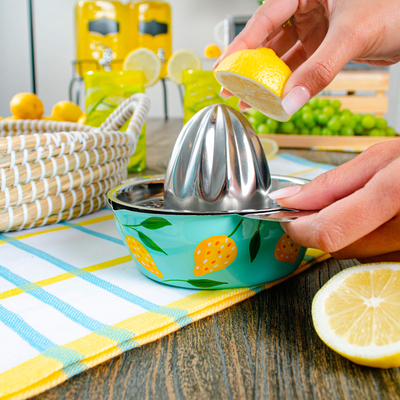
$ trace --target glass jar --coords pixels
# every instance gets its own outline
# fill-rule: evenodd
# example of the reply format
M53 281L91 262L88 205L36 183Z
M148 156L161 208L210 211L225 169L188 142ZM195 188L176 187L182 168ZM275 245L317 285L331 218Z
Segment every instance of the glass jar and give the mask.
M217 104L225 104L238 109L238 103L239 101L237 97L232 97L228 99L223 98L220 96L221 86L216 79L213 71L189 70L183 72L183 85L185 89L183 105L184 109L184 124L195 114L202 109L210 105Z
M92 71L85 74L84 78L85 84L86 124L95 127L99 127L114 110L126 99L137 93L144 93L144 82L145 80L143 72L139 71ZM135 153L131 156L128 168L128 172L141 172L146 166L146 147L145 124L141 132ZM129 121L119 130L126 131Z

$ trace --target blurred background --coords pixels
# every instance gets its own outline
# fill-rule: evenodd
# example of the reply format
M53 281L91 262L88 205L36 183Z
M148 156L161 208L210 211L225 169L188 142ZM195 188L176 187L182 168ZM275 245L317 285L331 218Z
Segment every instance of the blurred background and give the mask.
M68 97L68 88L72 73L72 61L76 58L75 35L75 17L74 8L77 0L34 0L33 5L34 33L37 94L44 103L45 113L50 113L52 105ZM15 93L32 91L30 56L29 8L27 0L0 0L0 53L4 57L0 65L0 115L4 117L10 115L9 102ZM244 14L251 15L258 8L258 1L252 0L169 0L172 12L172 42L174 50L184 48L194 50L203 60L203 69L210 69L215 61L203 58L203 49L207 44L215 42L213 31L217 23L229 14ZM150 117L164 117L161 83L157 84L147 89L146 93L150 98L152 103ZM183 113L176 85L171 82L166 82L167 86L169 113L170 117L182 117Z
M36 80L36 92L43 102L46 114L50 113L52 105L63 99L67 99L69 85L73 73L72 60L76 59L75 30L75 16L74 9L77 0L34 0L33 5L33 27L35 54ZM32 92L29 11L28 0L0 0L0 53L3 59L0 65L0 115L4 117L10 115L9 103L15 92ZM251 15L257 9L259 1L254 0L169 0L172 12L172 40L173 50L185 48L195 51L202 59L204 70L210 69L215 60L205 58L202 53L206 45L215 42L214 29L218 22L230 15ZM389 102L388 112L385 116L389 125L400 131L400 105L399 101L400 85L400 65L389 67L390 81L388 96ZM159 83L145 90L152 102L150 117L164 117L164 109L162 85ZM177 86L167 80L169 117L183 117L183 112Z

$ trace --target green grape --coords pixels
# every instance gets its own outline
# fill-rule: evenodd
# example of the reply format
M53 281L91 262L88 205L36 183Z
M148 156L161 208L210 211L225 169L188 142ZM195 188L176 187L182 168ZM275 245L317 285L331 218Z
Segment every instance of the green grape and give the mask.
M257 124L255 119L251 116L250 117L249 115L248 120L253 126Z
M261 134L265 134L270 133L268 126L264 123L262 123L258 125L257 130L256 128L257 133Z
M330 105L331 103L329 99L320 99L320 105L318 105L322 108L323 108Z
M311 135L321 135L322 130L321 127L317 126L313 127L311 131Z
M322 113L322 109L320 108L315 108L314 110L313 108L314 119L317 120L319 114L320 115Z
M362 118L362 115L357 113L352 115L354 116L353 117L356 121L357 122L361 122Z
M315 97L313 98L307 103L311 108L316 109L318 107L319 107L320 100L317 98Z
M384 136L385 134L386 133L382 130L375 128L373 129L371 129L370 133L369 131L369 136Z
M322 128L321 135L326 136L332 136L333 134L333 132L328 128Z
M331 104L332 106L335 110L339 110L342 104L341 103L339 100L335 99L336 100L332 100Z
M360 124L362 123L358 123L354 129L356 135L363 135L364 133L364 129L362 125Z
M265 124L269 127L268 128L270 133L274 133L277 132L278 125L279 125L278 121L274 120L270 118L268 119L267 120Z
M351 116L353 115L351 111L349 109L345 109L341 111L341 115L347 115Z
M311 133L310 129L306 127L300 129L300 134L303 135L310 135Z
M335 113L336 112L334 108L331 106L327 106L323 108L323 113L329 117L332 117Z
M265 122L265 121L267 117L263 114L257 110L253 108L251 108L247 111L248 113L248 114L252 116L257 123L261 123Z
M363 117L361 122L363 127L367 129L371 129L375 127L376 123L375 117L370 114L368 114Z
M311 128L316 125L315 124L314 117L312 113L304 113L302 117L303 121L304 121L305 125Z
M293 114L290 119L293 121L298 119L301 118L302 114L300 110L299 110Z
M291 121L286 121L288 122L283 122L281 125L281 129L283 133L285 133L289 134L293 132L295 128L295 126L293 122Z
M299 118L294 121L295 127L300 129L305 127L305 123L303 119L301 118Z
M307 113L312 113L313 111L313 109L311 107L307 105L309 103L305 103L307 104L305 105L301 108L301 111L303 115Z
M354 129L350 127L346 126L348 127L344 126L346 127L342 127L340 131L340 135L345 136L353 136L354 134Z
M334 132L338 132L341 129L342 125L340 121L340 117L336 116L333 116L328 123L327 126L330 129Z
M387 127L385 131L386 136L396 136L396 134L395 130L391 127Z
M377 117L376 120L376 128L380 129L384 129L383 130L387 127L387 121L383 118L381 118Z
M341 122L343 126L350 126L352 124L352 120L353 120L351 115L347 114L342 114L340 117L340 122Z
M325 125L327 124L329 120L329 116L323 113L318 115L318 123L321 125Z
M300 129L299 128L295 128L292 133L292 134L299 135L300 133Z

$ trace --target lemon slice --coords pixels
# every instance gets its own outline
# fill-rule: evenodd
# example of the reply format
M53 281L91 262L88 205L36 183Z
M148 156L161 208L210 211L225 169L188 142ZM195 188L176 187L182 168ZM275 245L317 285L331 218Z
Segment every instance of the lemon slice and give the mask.
M287 121L291 117L286 113L281 104L283 88L291 74L289 67L277 56L273 50L265 48L259 49L251 49L238 51L225 58L218 66L215 71L215 76L219 83L230 92L249 105L269 117L279 121Z
M268 138L260 138L260 141L264 151L267 158L271 157L277 154L279 150L279 147L276 141Z
M145 88L154 85L158 80L161 72L162 64L160 60L156 54L152 51L146 48L138 48L127 55L124 61L123 68L124 70L143 71L146 81L144 84Z
M376 264L367 264L347 269L335 276L320 289L313 300L312 311L313 322L318 335L328 346L343 356L358 364L381 368L400 367L400 263L378 263Z
M194 51L186 49L181 49L174 52L171 57L168 63L167 68L167 75L174 83L178 84L182 84L182 75L183 71L188 70L201 70L202 64L200 57Z

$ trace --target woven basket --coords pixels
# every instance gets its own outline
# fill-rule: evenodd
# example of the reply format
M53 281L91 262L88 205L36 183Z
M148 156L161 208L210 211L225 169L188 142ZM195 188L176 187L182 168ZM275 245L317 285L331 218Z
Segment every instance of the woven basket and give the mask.
M126 178L129 159L135 151L140 132L148 112L150 102L144 94L135 94L120 105L99 128L74 123L38 120L0 121L0 232L25 229L72 219L98 210L106 204L106 195L108 190L117 185ZM127 132L118 131L130 118Z

